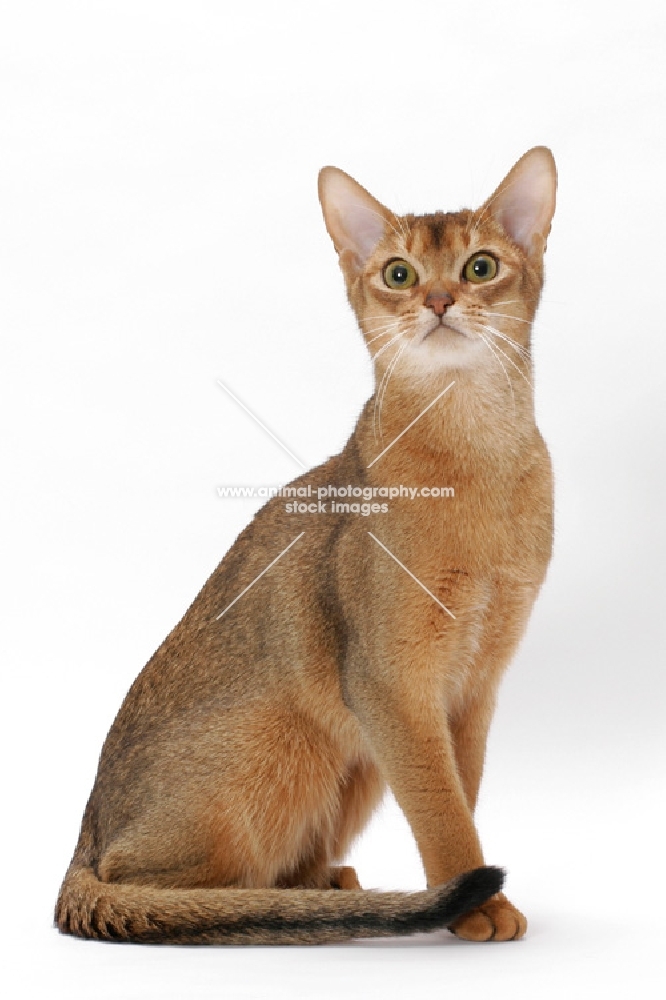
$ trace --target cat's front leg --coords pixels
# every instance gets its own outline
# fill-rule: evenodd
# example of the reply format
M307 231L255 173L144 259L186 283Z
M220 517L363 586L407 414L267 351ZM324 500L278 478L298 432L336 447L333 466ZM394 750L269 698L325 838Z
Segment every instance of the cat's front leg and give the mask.
M457 920L450 928L458 937L472 941L481 941L496 940L501 941L518 940L524 936L527 928L527 919L506 897L503 893L498 893L484 904Z
M448 720L457 768L467 803L472 814L475 810L484 766L487 737L494 709L495 699L495 685L488 685L481 692L470 697L449 716Z
M409 683L409 664L394 664L379 674L349 666L345 677L346 700L359 719L376 756L379 765L410 825L420 852L429 886L440 884L457 875L484 865L483 854L457 764L453 737L441 700L422 686ZM507 940L520 938L526 930L526 918L501 894L462 918L451 928L458 936L471 940Z
M484 864L481 847L457 768L453 743L445 712L440 700L433 697L421 686L410 682L408 666L403 669L395 662L380 673L350 666L345 673L345 694L347 703L358 718L372 748L377 762L410 824L420 850L429 886L440 884L463 872Z
M465 706L451 718L450 727L458 771L469 808L474 813L482 774L488 730L494 707L494 691L487 690L477 697L469 700ZM475 941L520 939L527 930L527 919L501 892L475 910L459 919L450 929L461 938Z

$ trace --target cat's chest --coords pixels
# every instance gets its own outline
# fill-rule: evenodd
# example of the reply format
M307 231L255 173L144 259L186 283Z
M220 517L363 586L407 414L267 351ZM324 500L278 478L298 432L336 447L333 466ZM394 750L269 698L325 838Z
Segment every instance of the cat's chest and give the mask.
M509 482L498 477L495 481L464 479L455 486L421 489L416 496L399 498L390 508L383 524L377 523L423 566L427 566L454 585L479 576L495 578L505 575L530 579L541 575L550 557L552 534L552 505L549 469L529 471Z
M508 441L500 434L497 440L492 436L486 441L479 433L478 448L462 458L462 445L446 456L446 462L432 464L427 475L440 489L421 490L420 504L411 514L403 508L408 520L418 525L449 564L448 554L454 556L453 564L463 569L483 566L492 573L501 572L504 567L513 576L522 567L528 577L540 572L549 561L552 536L552 475L549 454L537 430L534 426L531 432Z

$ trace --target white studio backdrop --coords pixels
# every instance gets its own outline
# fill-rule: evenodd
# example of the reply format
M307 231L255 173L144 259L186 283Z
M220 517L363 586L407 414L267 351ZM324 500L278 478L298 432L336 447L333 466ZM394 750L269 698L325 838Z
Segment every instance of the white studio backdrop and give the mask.
M5 935L13 961L3 967L16 995L213 996L224 986L230 996L362 996L373 984L388 997L462 983L473 997L500 980L513 996L618 996L653 983L660 888L656 820L663 783L664 411L663 198L666 16L660 4L486 2L225 3L30 2L0 6L0 316L2 343L3 726L6 809ZM536 409L557 470L557 533L554 563L521 650L504 684L491 740L479 820L488 859L510 868L512 895L533 920L522 945L473 948L432 941L316 950L120 949L66 940L50 929L51 907L74 844L104 736L133 678L183 612L260 502L218 498L217 485L284 484L300 469L215 382L221 379L309 466L341 448L372 386L370 365L353 320L316 198L316 173L326 162L341 166L396 211L448 210L481 203L523 151L542 142L553 149L560 173L559 200L548 250L546 287L535 327ZM405 821L390 799L353 853L364 884L415 889L424 879Z

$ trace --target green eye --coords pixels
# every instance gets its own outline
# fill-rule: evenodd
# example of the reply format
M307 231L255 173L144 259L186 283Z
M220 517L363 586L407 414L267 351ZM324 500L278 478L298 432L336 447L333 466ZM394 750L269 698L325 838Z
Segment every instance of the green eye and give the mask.
M489 254L485 253L477 253L470 258L465 265L463 271L463 277L468 281L475 283L482 283L490 280L496 276L498 268L497 260Z
M384 268L383 273L383 278L386 285L393 289L402 289L409 288L417 283L418 277L413 266L403 259L396 259L388 262Z

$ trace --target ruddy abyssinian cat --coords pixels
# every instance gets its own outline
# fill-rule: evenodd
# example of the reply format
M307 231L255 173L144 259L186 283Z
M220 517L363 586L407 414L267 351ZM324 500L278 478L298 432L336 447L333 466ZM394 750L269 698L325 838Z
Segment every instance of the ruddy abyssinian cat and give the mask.
M343 451L294 483L295 487L352 486L377 499L387 485L405 484L419 493L347 513L326 503L293 505L276 495L259 511L131 687L104 745L74 856L61 888L55 914L59 930L85 937L141 942L312 943L449 928L464 939L520 939L527 920L501 892L503 872L485 865L473 818L498 683L524 628L550 559L552 533L552 488L549 456L534 420L529 336L543 281L543 255L555 205L556 171L550 150L539 146L526 153L480 209L418 216L393 214L346 174L331 166L320 171L319 190L325 221L339 258L352 306L375 363L376 387ZM429 887L416 893L363 891L352 868L340 864L389 784L414 833ZM445 484L456 491L446 502L424 494Z

